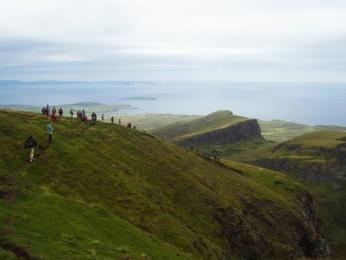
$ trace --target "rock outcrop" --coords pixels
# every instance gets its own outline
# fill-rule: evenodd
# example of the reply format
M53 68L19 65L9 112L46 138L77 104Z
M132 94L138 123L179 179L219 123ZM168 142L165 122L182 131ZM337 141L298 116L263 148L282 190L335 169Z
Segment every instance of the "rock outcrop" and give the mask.
M258 138L263 139L260 127L256 119L250 119L227 127L218 129L208 132L188 137L178 143L184 146L204 145L219 144L231 144L243 140L254 138Z
M311 195L307 192L303 192L297 196L301 210L295 217L286 218L284 223L279 223L273 217L262 214L260 209L273 202L270 201L256 200L255 201L243 200L244 207L243 211L236 211L231 208L219 209L217 213L216 217L223 227L223 234L227 239L232 252L235 252L236 256L240 255L246 259L296 259L300 257L318 258L328 256L330 251L324 236L321 232L321 225L316 216L316 204ZM273 228L282 235L277 237L276 240L281 242L290 241L290 247L284 248L281 247L276 250L268 250L268 246L271 242L270 239L263 234Z

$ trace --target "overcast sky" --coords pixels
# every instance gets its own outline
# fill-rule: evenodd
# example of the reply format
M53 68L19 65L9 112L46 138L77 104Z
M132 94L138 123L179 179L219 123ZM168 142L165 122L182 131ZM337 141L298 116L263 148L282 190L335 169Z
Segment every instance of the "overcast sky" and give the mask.
M0 79L39 80L53 79L58 80L240 80L263 81L303 81L346 82L346 0L340 0L169 0L0 0Z

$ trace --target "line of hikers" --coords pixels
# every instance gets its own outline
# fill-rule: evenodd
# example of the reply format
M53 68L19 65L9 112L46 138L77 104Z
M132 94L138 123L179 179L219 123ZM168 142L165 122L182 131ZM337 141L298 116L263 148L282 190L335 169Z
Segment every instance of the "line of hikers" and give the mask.
M41 114L49 118L49 116L51 120L47 125L48 142L50 145L53 141L53 134L55 129L54 128L53 123L58 119L57 112L60 118L63 116L64 112L62 108L60 107L58 111L57 110L55 106L51 107L47 104L44 108L43 106L41 112L43 113ZM30 149L29 160L29 162L33 162L35 153L35 149L37 148L38 144L34 137L31 134L26 140L23 148ZM78 119L79 119L87 125L88 125L88 117L84 109L82 111L78 110L77 109L76 115ZM94 111L91 115L91 118L93 125L96 124L97 119L97 115ZM129 122L126 127L129 129L136 129L136 126L132 126L131 122ZM72 119L74 115L74 112L72 108L70 110L70 115ZM114 116L112 116L111 119L111 123L114 124ZM104 121L104 115L102 112L101 117L102 121ZM121 120L119 117L118 122L118 124L121 125Z
M84 109L82 111L78 110L77 109L76 115L78 119L79 119L87 125L89 121L88 117ZM97 114L94 112L92 112L91 117L92 124L95 125L97 120ZM132 128L132 124L133 123L129 122L126 127L130 129L136 129L136 126L133 126ZM113 125L115 121L115 120L114 116L111 116L110 120ZM104 113L102 113L101 116L101 120L104 121L105 119ZM70 113L71 117L73 117L74 113L72 109L71 108ZM121 120L119 117L118 121L118 125L122 125Z
M60 118L61 117L62 117L64 112L62 108L60 107L58 111L54 105L52 108L47 104L45 107L42 107L41 113L47 117L48 118L49 116L54 123L57 119L57 112Z

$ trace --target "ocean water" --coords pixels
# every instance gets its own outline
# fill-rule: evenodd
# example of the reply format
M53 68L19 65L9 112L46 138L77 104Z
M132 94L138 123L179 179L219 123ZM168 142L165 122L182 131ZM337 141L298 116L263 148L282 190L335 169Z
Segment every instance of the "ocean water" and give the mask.
M346 83L336 84L320 83L254 82L212 82L190 81L145 81L79 82L30 82L0 81L0 104L21 104L42 106L46 104L66 104L84 101L93 101L108 104L128 104L137 108L133 113L152 113L207 114L217 110L226 109L238 114L250 117L269 120L274 119L279 119L314 125L319 124L332 124L346 126ZM144 97L156 99L128 99L132 97Z

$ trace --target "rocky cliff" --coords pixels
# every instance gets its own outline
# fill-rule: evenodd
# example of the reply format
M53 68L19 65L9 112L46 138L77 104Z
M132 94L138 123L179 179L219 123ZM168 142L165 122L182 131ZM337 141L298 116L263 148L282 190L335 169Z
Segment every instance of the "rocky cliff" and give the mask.
M302 255L311 258L329 256L330 250L325 238L321 231L321 224L316 215L316 204L312 197L309 193L303 192L297 198L301 207L300 215L296 218L286 219L286 223L281 225L260 213L260 207L265 207L272 202L262 200L250 201L244 200L243 203L245 207L243 212L235 212L232 208L220 209L217 213L217 218L223 226L224 235L227 239L232 250L246 259L268 259L273 257L272 253L267 250L270 240L264 236L264 228L268 231L275 226L276 229L290 231L275 239L279 241L291 241L293 246L290 250L282 248L278 250L279 254L275 255L276 259L295 259Z
M249 120L243 121L233 125L208 132L188 137L179 142L183 146L205 145L218 144L231 144L235 142L252 138L263 138L261 134L261 130L259 125L256 119L251 119Z

